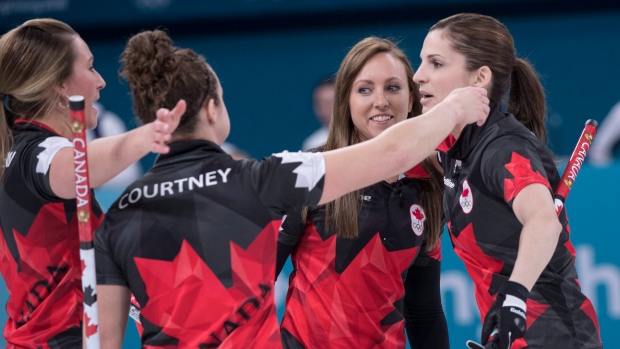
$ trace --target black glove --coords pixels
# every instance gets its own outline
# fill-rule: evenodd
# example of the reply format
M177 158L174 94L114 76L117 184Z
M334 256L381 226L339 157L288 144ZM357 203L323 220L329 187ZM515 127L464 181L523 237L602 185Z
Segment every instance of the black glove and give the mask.
M515 340L524 336L526 328L526 302L529 292L525 287L518 283L510 281L506 281L500 288L496 299L489 310L486 316L483 324L481 341L485 348L490 348L509 349Z

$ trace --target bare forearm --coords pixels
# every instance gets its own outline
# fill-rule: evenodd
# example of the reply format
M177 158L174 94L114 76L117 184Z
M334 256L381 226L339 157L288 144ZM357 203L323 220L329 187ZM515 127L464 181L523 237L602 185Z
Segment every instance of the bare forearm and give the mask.
M555 221L539 222L532 221L525 225L522 230L520 241L518 254L514 269L509 280L517 282L524 286L530 291L551 259L558 243L559 233L562 227L556 217Z
M153 126L152 124L148 124L122 134L114 136L96 139L88 144L89 160L90 186L95 188L104 184L125 169L149 153L150 141L148 134Z
M419 163L435 151L436 146L442 142L450 133L460 119L459 111L451 105L438 105L432 110L421 116L404 121L386 130L374 139L352 146L324 153L326 165L326 172L324 192L321 203L328 202L350 191L376 183L388 177L402 173Z

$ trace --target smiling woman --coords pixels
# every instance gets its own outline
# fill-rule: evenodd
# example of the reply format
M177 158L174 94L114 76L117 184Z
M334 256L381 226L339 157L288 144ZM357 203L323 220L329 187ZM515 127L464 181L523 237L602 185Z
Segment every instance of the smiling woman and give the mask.
M6 306L9 317L4 332L8 347L82 348L83 295L80 285L81 271L75 197L76 193L68 100L73 95L85 96L87 128L95 128L97 112L93 105L105 83L93 66L94 58L88 46L72 28L62 22L51 19L38 19L26 22L0 37L0 96L3 103L0 107L0 163L5 165L0 167L0 255L2 276L11 295ZM89 161L92 187L98 187L151 150L168 151L163 143L176 126L158 121L125 134L95 141L89 144ZM93 225L97 226L102 216L98 203L93 199L90 209Z

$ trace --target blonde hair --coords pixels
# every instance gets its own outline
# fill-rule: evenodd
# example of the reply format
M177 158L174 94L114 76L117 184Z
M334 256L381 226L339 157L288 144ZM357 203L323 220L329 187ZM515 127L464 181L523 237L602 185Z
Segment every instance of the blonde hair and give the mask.
M26 22L3 35L0 39L0 93L6 95L0 110L0 165L0 176L4 169L4 161L12 143L11 129L16 118L32 120L46 117L58 104L61 97L55 87L61 86L64 81L71 75L73 65L76 55L72 43L77 34L70 26L60 21L52 19L34 19Z

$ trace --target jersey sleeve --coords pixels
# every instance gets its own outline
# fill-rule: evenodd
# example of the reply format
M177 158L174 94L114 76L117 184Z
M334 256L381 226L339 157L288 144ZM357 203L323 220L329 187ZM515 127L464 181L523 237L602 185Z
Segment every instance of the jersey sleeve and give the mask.
M482 177L487 188L496 196L502 199L511 206L514 199L522 189L531 184L539 183L544 185L551 190L551 186L548 179L548 175L545 170L540 156L532 144L526 139L516 136L504 136L490 143L487 148L482 157L480 166Z
M40 142L27 146L20 155L20 164L22 167L21 172L27 187L29 188L31 192L45 200L56 201L60 199L52 190L49 178L49 172L53 158L62 149L68 147L73 147L72 143L67 138L56 136L46 138Z
M282 214L296 207L316 205L322 196L325 172L325 163L322 153L294 152L296 153L283 152L268 157L259 162L251 163L251 180L255 189L264 205Z
M111 249L107 237L110 235L105 232L106 226L105 221L94 234L95 257L97 280L97 284L128 286L123 273L121 269L111 254Z

